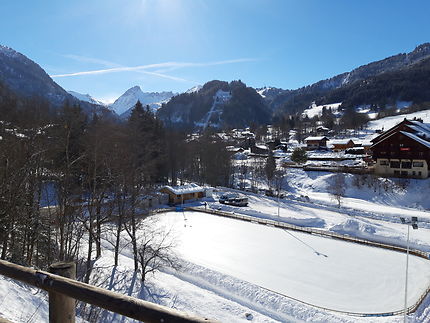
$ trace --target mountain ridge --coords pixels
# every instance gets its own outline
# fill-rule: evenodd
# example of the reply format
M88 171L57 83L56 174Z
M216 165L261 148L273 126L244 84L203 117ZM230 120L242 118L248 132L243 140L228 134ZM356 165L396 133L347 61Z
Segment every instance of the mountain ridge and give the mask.
M12 48L0 45L0 81L12 92L19 98L26 99L38 98L48 103L54 108L58 108L66 104L78 104L87 114L98 113L102 113L113 114L103 105L82 101L77 98L66 91L51 78L41 66L23 54L16 51Z
M308 106L311 102L320 100L329 91L347 86L358 81L364 80L381 74L398 70L404 70L430 57L430 43L423 43L410 52L397 54L392 56L357 67L349 72L345 72L334 76L294 90L287 90L279 89L278 95L273 96L265 100L268 105L276 112L290 112L288 113L300 112L307 103ZM334 103L332 102L324 102L327 103Z
M112 109L121 117L119 118L125 119L129 117L133 108L138 100L144 106L148 105L154 113L161 107L162 103L166 103L172 97L176 94L170 91L154 92L143 92L140 87L137 85L130 88L126 91L118 98L113 103L108 106Z

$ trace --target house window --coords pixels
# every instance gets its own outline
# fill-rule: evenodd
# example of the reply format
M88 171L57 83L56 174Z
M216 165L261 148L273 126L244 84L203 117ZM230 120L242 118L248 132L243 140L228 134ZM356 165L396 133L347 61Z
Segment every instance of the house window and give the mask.
M408 172L406 171L401 171L401 176L407 176L408 174Z
M413 162L413 167L424 167L424 163L422 162Z
M394 175L400 176L398 175L400 175L400 171L396 170L394 171Z
M381 160L380 163L381 166L388 166L389 164L387 160Z
M418 175L421 176L422 174L422 172L420 171L418 171Z
M393 168L400 168L400 162L398 161L391 161L390 163L390 167Z
M416 176L416 171L412 171L412 175L415 176Z
M410 162L402 162L401 164L401 168L407 169L411 169L412 163Z

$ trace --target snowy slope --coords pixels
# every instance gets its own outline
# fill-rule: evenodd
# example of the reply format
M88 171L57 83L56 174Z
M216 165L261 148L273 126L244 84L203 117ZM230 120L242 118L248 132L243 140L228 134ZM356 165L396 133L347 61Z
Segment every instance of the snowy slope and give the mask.
M204 129L205 129L210 125L215 127L219 126L220 120L221 115L223 110L222 109L223 105L228 102L231 98L231 93L228 91L224 91L220 89L215 94L213 97L213 101L212 105L210 109L206 114L202 121L196 124Z
M203 86L201 85L197 85L187 90L185 93L194 93L199 91Z
M131 112L131 110L139 99L143 106L149 105L152 110L155 111L160 107L162 103L165 103L169 101L171 97L176 94L172 92L143 92L139 86L134 86L128 90L122 95L112 104L109 107L112 109L123 118L127 118Z
M330 107L332 112L332 113L336 113L338 111L338 107L343 103L336 103L324 105L317 106L314 102L308 109L305 109L302 115L305 116L309 116L307 117L312 118L315 116L321 116L322 114L323 107L326 107L327 111Z
M269 87L262 87L264 88L256 89L256 91L262 98L266 98L266 96L267 92L271 90L273 88Z
M407 114L404 114L393 116L382 118L377 120L371 121L368 123L367 128L373 130L383 129L387 130L404 120L405 118L409 119L420 118L424 121L422 122L430 123L430 109Z
M85 102L89 102L90 103L104 106L105 104L102 102L95 99L91 96L88 94L83 94L73 91L68 91L68 93L72 95L78 99Z

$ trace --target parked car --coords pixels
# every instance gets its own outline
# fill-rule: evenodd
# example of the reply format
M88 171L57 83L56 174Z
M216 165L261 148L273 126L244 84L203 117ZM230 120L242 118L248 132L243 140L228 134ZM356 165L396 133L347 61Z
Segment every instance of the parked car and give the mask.
M221 204L225 204L235 206L247 206L248 204L248 198L245 196L238 193L227 193L229 194L224 194L220 196L219 201Z

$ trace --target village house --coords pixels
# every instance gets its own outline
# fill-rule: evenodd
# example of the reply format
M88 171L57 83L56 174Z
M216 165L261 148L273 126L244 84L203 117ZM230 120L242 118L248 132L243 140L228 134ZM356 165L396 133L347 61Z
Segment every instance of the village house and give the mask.
M363 147L364 151L366 154L370 154L371 152L371 146L374 144L370 141L365 141L361 142L361 144L357 144L356 142L356 147Z
M316 129L316 135L319 136L327 136L330 130L330 129L323 126L317 126Z
M243 152L245 150L241 147L229 146L226 146L226 150L231 153L234 154L239 152Z
M259 155L268 155L269 153L269 148L265 145L255 145L251 147L250 148L251 153Z
M186 201L193 200L204 197L204 189L196 184L192 183L187 185L177 186L165 186L159 190L160 192L168 194L169 198L169 204L180 204Z
M334 139L329 141L329 146L333 151L337 152L344 151L350 148L353 148L355 145L352 139Z
M327 137L323 136L313 136L315 137L310 136L312 137L308 137L303 141L306 143L308 151L309 150L313 150L327 147L327 141L329 140Z
M427 178L429 175L430 151L430 124L424 123L420 120L409 120L405 119L401 122L378 136L372 140L373 144L371 148L373 155L373 159L375 162L375 173L380 175L387 176L412 177L417 178Z

